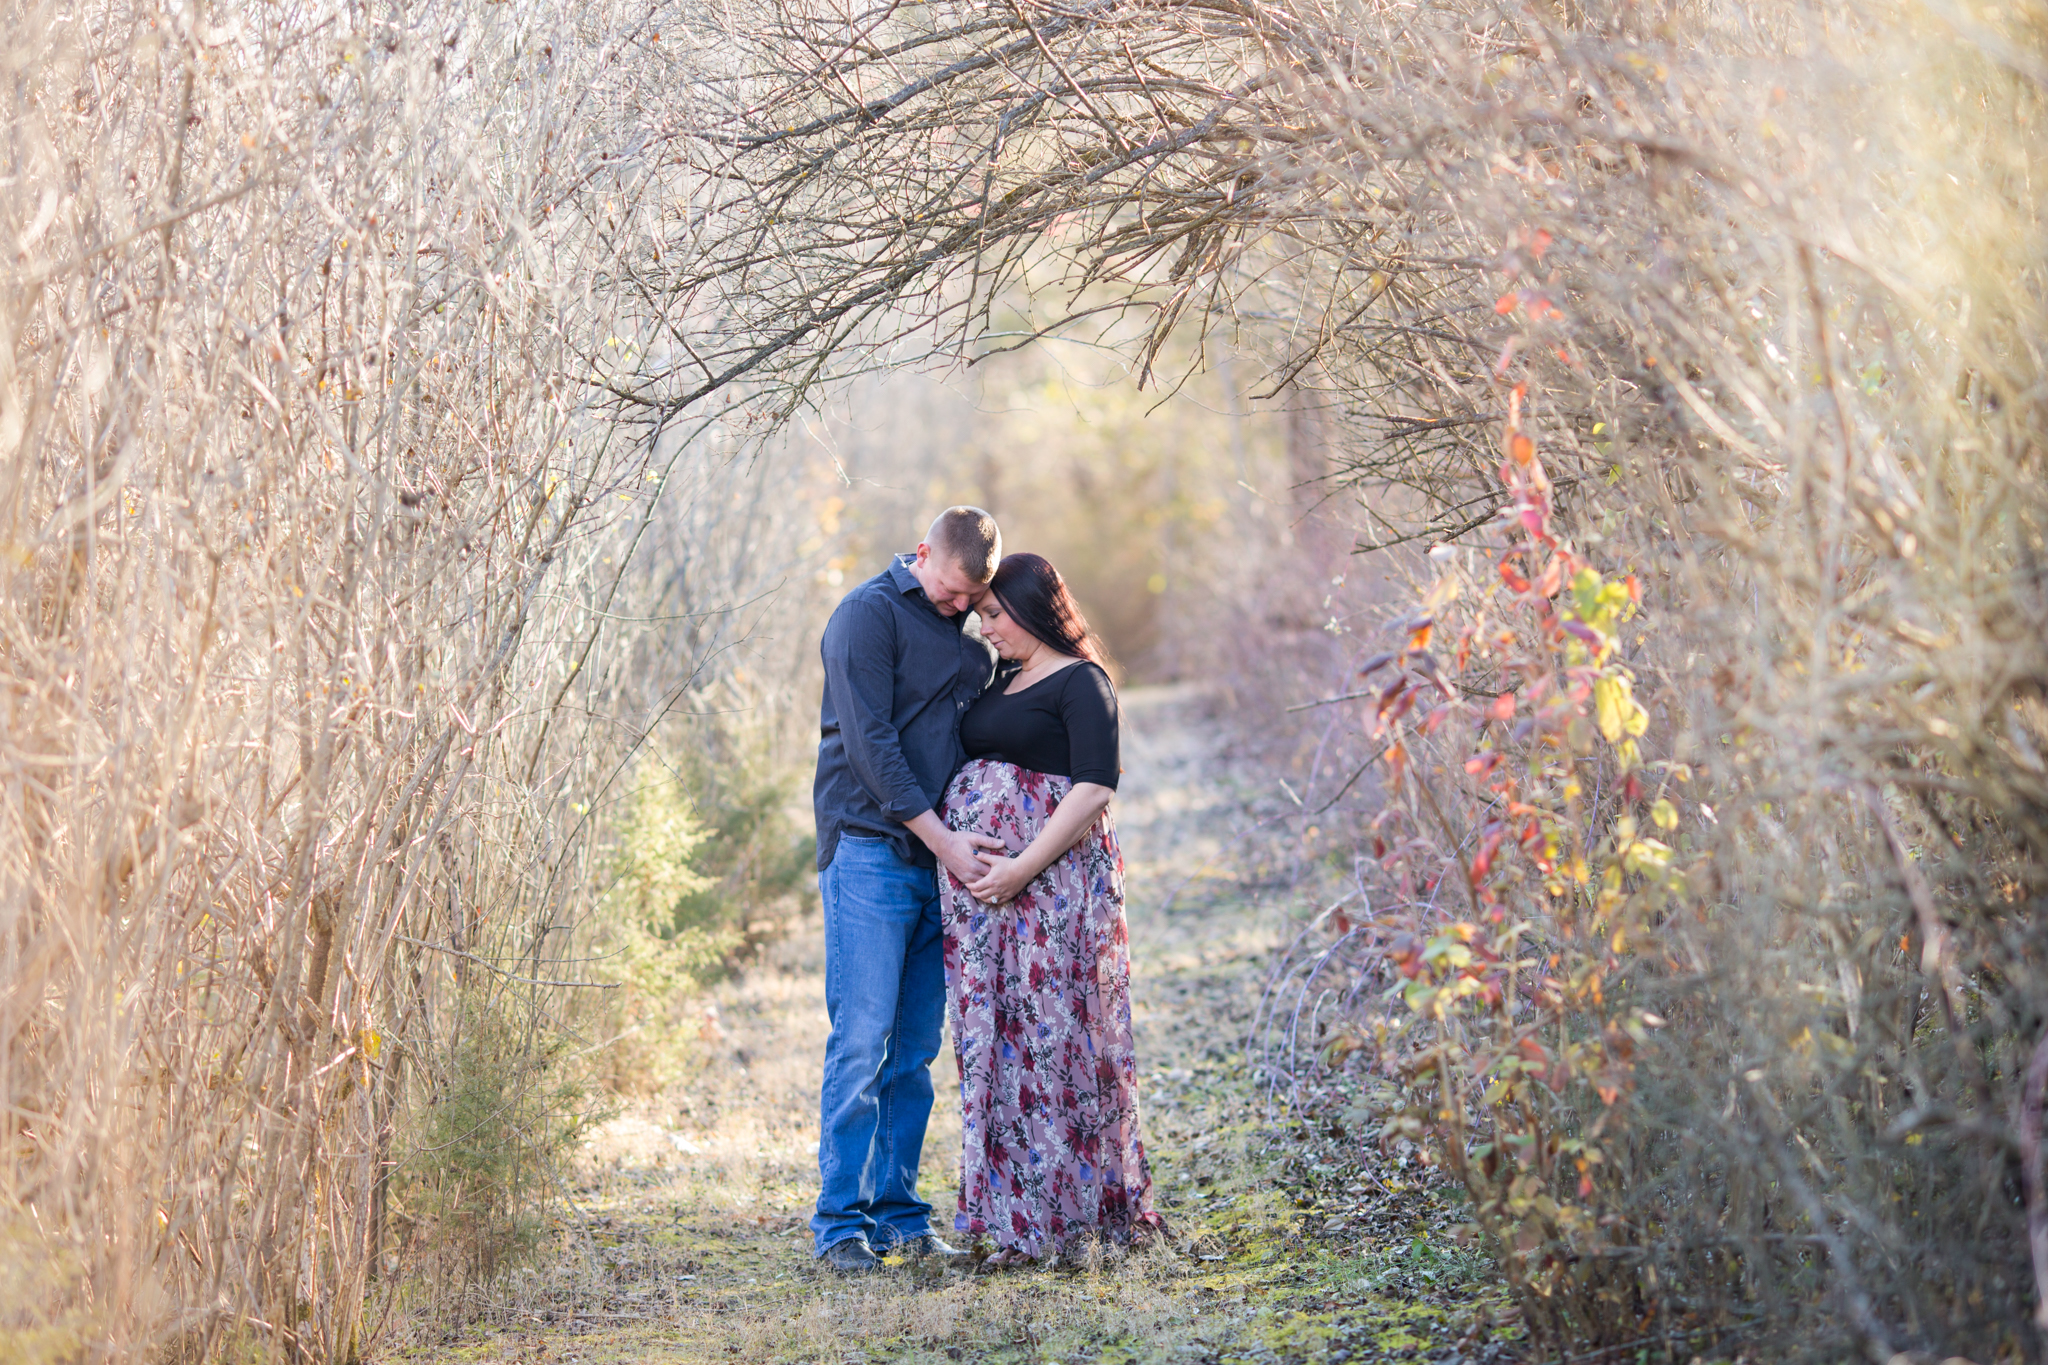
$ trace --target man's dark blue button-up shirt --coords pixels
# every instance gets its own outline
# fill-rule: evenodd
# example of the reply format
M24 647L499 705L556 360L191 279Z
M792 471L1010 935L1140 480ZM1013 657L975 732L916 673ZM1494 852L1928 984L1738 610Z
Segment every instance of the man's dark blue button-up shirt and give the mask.
M944 617L928 599L910 569L911 556L897 556L887 570L857 587L842 600L825 627L821 647L825 677L821 715L821 739L814 791L820 871L829 866L843 834L888 839L907 863L935 867L935 857L904 825L935 806L965 756L958 737L960 717L988 685L994 670L994 651L974 632L963 629L970 613Z

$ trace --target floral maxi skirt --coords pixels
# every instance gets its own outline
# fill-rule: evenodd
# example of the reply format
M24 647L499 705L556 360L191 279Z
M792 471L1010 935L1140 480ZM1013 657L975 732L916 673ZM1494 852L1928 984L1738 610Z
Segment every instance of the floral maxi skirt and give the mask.
M949 1019L961 1076L963 1149L956 1231L1035 1259L1057 1254L1093 1239L1127 1244L1140 1229L1160 1226L1151 1206L1149 1172L1139 1130L1121 851L1107 810L1077 843L1006 906L982 904L942 868L944 947ZM1070 780L983 758L971 761L951 780L942 807L949 827L999 837L1013 856L1029 844L1071 788Z

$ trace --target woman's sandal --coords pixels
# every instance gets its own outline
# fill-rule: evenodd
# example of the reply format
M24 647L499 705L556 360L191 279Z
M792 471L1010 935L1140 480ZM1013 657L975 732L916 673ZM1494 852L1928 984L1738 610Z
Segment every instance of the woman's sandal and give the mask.
M1017 1249L1002 1249L994 1252L981 1260L975 1267L975 1274L994 1274L1008 1270L1030 1268L1037 1265L1036 1259Z

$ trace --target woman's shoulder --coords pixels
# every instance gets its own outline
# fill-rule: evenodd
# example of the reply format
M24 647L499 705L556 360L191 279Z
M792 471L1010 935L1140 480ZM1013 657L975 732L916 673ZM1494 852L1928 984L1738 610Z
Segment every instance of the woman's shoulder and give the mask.
M1099 664L1089 659L1079 659L1073 664L1063 668L1061 681L1063 689L1074 689L1098 694L1113 699L1116 694L1115 686L1107 671Z

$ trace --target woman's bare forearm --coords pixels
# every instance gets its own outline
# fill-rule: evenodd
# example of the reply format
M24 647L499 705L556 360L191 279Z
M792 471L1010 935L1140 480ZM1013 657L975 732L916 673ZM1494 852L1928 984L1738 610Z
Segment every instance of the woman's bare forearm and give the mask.
M1029 846L1015 857L1033 878L1060 858L1079 841L1110 803L1114 794L1113 789L1097 783L1079 783L1074 786Z

